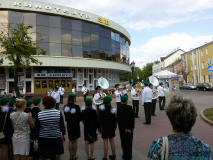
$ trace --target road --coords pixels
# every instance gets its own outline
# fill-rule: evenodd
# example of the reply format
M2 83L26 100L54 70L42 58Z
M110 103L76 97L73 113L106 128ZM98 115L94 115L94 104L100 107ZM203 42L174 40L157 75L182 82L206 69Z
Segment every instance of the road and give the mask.
M133 145L133 160L146 159L147 152L150 146L154 140L163 136L167 136L167 135L172 133L172 127L166 115L165 111L160 111L157 103L156 116L152 117L151 125L144 125L145 117L143 108L141 104L141 99L140 104L139 118L135 119L135 125ZM200 115L200 111L205 108L213 107L213 92L209 91L184 90L183 90L181 90L181 94L192 99L196 107L198 112L198 116L195 125L192 129L192 134L199 139L210 145L210 146L213 151L213 142L212 138L213 132L213 127L201 119ZM86 159L86 154L84 149L83 128L83 124L81 124L81 137L78 141L78 156L80 160ZM96 159L101 160L103 156L103 142L99 134L99 139L95 144L95 155ZM122 152L120 143L120 139L118 130L116 130L115 142L117 150L117 160L122 160L121 155L122 157ZM68 160L69 158L68 144L68 140L64 143L66 159ZM77 104L83 107L83 98L77 96ZM171 95L166 95L166 100L168 104ZM111 106L116 106L114 98ZM62 109L64 105L60 104L60 109ZM131 106L131 98L129 98L129 103ZM68 101L64 98L64 102ZM111 151L108 153L111 154Z

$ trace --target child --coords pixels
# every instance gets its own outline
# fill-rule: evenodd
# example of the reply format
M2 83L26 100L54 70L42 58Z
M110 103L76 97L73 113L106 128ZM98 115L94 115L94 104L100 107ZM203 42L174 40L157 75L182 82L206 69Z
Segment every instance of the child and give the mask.
M42 110L38 107L40 107L41 98L36 98L33 100L33 104L35 105L32 109L31 114L32 112L32 117L34 121L35 123L35 121L38 117L38 113Z

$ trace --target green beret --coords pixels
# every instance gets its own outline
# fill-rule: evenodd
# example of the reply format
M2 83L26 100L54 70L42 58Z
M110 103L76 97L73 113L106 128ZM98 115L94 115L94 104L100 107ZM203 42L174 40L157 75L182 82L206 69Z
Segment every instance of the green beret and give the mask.
M120 85L118 83L117 85L116 83L115 88Z
M104 102L110 103L112 100L113 99L109 96L105 96L103 99Z
M77 95L72 93L68 95L68 98L73 97L77 97L75 96Z
M16 101L15 99L11 99L9 103L11 105L12 105L17 102Z
M94 89L96 90L101 88L102 87L98 86Z
M27 105L31 105L33 103L32 100L27 100L26 103Z
M10 98L9 97L5 97L3 98L2 98L1 102L9 102L10 100Z
M37 105L41 102L41 98L36 98L33 100L33 104L36 105Z
M123 102L127 102L128 98L127 96L121 96L121 101Z
M122 85L125 86L126 86L126 84Z
M145 85L149 85L149 82L146 80L143 81L143 82Z
M132 86L134 86L138 83L133 83Z
M163 85L163 82L158 83L161 85Z
M85 105L89 105L92 104L93 100L90 98L86 98L85 103L87 104Z

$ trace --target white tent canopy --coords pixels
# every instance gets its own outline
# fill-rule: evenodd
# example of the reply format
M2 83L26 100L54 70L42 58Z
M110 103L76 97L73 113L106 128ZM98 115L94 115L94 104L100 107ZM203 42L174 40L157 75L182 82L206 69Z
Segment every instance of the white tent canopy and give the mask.
M153 75L154 76L157 78L179 78L179 75L178 75L167 70L162 70L164 71L161 71Z

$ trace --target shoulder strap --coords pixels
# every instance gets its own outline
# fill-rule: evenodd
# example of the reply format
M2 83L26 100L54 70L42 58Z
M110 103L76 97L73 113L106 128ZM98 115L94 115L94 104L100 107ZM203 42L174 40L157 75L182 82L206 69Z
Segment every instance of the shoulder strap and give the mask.
M5 124L8 113L7 111L4 122L3 129L2 131L4 131Z
M161 160L168 160L168 155L169 149L168 138L166 137L162 137L163 141L162 144L163 142L162 147Z

